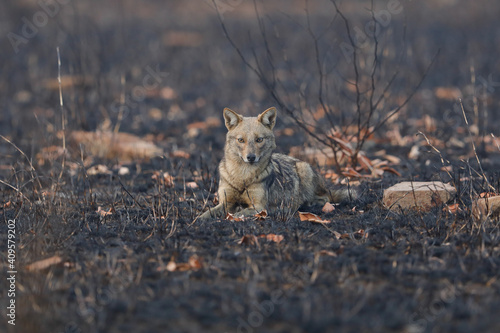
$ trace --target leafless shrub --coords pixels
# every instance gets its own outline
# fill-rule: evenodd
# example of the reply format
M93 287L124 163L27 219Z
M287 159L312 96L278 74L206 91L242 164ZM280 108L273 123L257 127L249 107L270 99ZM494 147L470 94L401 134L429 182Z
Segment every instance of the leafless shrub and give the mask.
M249 33L248 44L244 45L236 39L218 10L219 18L225 36L243 62L258 78L267 92L278 106L289 115L293 122L317 142L333 150L337 172L345 165L358 166L358 158L368 138L378 131L406 106L422 83L436 58L436 54L417 82L405 92L401 92L399 86L407 84L402 72L402 64L405 60L405 26L399 30L401 50L397 51L391 39L395 33L390 25L391 17L400 13L402 7L376 10L373 0L369 10L370 16L364 24L357 22L346 15L335 0L331 0L331 17L328 23L313 22L309 13L310 2L305 1L305 22L300 22L289 16L289 23L300 27L294 37L296 45L290 46L281 37L281 30L288 28L281 22L273 22L270 17L261 15L261 5L254 1L254 6L257 28L257 33ZM341 140L354 144L353 154L344 160L340 160ZM298 52L305 60L291 59L287 50L291 47L302 47L307 54ZM344 59L348 66L342 66ZM254 42L255 34L259 40Z

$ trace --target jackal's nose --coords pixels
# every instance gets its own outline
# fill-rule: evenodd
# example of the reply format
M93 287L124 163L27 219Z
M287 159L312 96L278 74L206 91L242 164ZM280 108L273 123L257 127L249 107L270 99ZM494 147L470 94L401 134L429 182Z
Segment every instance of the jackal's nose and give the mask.
M250 162L255 162L256 160L256 155L254 154L248 154L247 157L247 161Z

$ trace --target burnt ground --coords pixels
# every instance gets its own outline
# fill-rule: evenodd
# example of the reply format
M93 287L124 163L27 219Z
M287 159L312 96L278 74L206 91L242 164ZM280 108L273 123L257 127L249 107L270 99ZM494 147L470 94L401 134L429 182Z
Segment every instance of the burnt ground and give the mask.
M195 221L196 216L214 201L218 162L222 155L225 131L220 121L222 108L228 106L250 116L276 103L269 89L243 62L225 37L211 2L110 1L58 2L43 6L34 1L0 3L1 59L0 95L2 102L0 117L1 261L0 332L498 332L500 304L500 232L498 218L473 219L470 204L481 192L499 192L500 150L497 145L499 112L498 5L495 1L454 1L400 1L401 11L394 9L380 36L381 65L376 78L381 88L394 67L401 73L386 94L398 97L381 106L386 113L410 94L439 49L439 54L410 102L368 139L363 149L370 159L389 159L399 176L386 171L382 177L350 178L361 194L359 199L339 205L332 213L322 213L320 207L311 210L333 223L322 225L276 214L264 220L230 221L225 220ZM272 62L281 77L296 78L284 85L290 96L305 96L303 108L318 106L314 47L308 34L303 1L275 2L259 8L268 36L259 32L253 1L222 1L224 22L244 55L267 54L263 38L271 39ZM457 204L457 211L440 206L426 212L391 212L382 205L383 189L403 180L445 180L459 190L450 204ZM318 44L328 73L352 88L352 67L339 46L346 38L340 19L331 23L334 10L330 2L309 1L310 28L317 32L332 28ZM146 158L94 153L70 139L73 132L111 130L134 134L164 150L158 157ZM280 111L276 130L278 151L285 153L319 146L285 113ZM353 27L362 27L370 20L369 1L351 1L340 6ZM356 108L351 89L334 97L339 124L352 125ZM15 219L16 272L15 297L9 294L8 222ZM60 46L62 87L66 124L62 131L56 47ZM15 299L16 326L8 324L7 304ZM379 1L376 10L382 21L390 3ZM47 257L57 261L45 268L31 265ZM360 54L373 47L373 39L359 45ZM324 174L334 166L317 161L317 166ZM94 175L89 171L99 165L108 168ZM462 99L469 125L465 122L458 98ZM283 236L281 243L260 235ZM67 139L67 155L62 149L62 139ZM404 49L405 58L395 56Z

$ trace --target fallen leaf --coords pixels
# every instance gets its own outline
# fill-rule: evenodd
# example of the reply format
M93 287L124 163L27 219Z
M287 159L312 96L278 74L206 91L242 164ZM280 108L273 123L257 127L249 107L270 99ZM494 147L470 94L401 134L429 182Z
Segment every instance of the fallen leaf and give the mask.
M453 166L451 165L447 165L449 166L442 166L440 169L441 171L450 172L450 173L453 172Z
M306 221L311 222L324 224L331 223L331 221L329 220L322 220L319 216L312 213L306 212L297 212L299 213L299 217L301 221Z
M393 168L389 167L384 167L382 168L381 169L381 170L394 174L400 177L401 175L398 171Z
M257 236L260 238L264 238L269 241L277 243L279 243L284 240L284 236L283 235L269 234L264 234Z
M462 93L460 89L456 87L436 87L434 91L434 93L437 98L446 100L455 101L460 98L462 97Z
M87 174L90 175L107 175L112 174L112 172L107 166L100 164L99 165L95 165L87 169Z
M163 87L160 91L160 95L163 99L168 100L172 100L176 98L177 98L177 94L175 90L170 87L166 86L168 87Z
M61 87L62 89L66 89L72 87L78 86L81 87L88 86L92 85L95 81L94 77L88 76L68 75L64 75L59 78L50 78L42 80L42 86L49 90L57 90Z
M393 155L385 154L384 157L387 160L391 163L397 165L401 164L401 158L398 157Z
M196 47L200 45L203 41L203 36L201 33L188 31L168 31L163 34L162 39L162 43L167 46L172 47Z
M359 229L358 231L354 232L354 235L357 236L361 236L363 238L367 238L368 234L364 232L366 231L363 229Z
M197 255L194 255L190 257L188 261L189 266L194 270L197 270L202 268L202 263Z
M244 235L237 243L237 244L242 245L255 245L259 246L258 240L256 236L254 235Z
M351 167L346 167L342 173L342 175L346 177L361 178L369 178L369 176L363 175L361 174Z
M372 162L371 160L362 154L360 153L358 153L358 162L363 169L367 170L371 170L375 163L375 161Z
M167 264L166 269L171 272L172 272L176 270L177 266L178 265L174 262L176 261L171 261Z
M37 271L42 270L54 265L58 264L62 262L62 258L57 255L52 257L45 259L37 261L26 266L27 271Z
M455 214L462 211L459 204L457 203L455 204L454 204L443 207L443 211L444 211L448 210L451 214Z
M170 155L173 157L188 159L190 158L190 154L182 150L175 150L177 151L173 151Z
M50 161L52 162L63 156L68 157L69 157L68 151L58 146L48 146L50 147L46 147L42 148L40 152L36 154L36 157L39 165L44 165L46 161Z
M156 270L158 271L162 271L165 269L170 272L179 271L198 270L202 268L203 267L202 263L197 255L194 255L189 258L188 263L176 263L172 258L171 261L165 266L167 267L160 267Z
M198 184L197 183L193 181L194 182L190 182L186 183L186 187L193 189L194 189L198 188Z
M339 180L340 176L339 174L331 170L330 170L325 173L324 178L329 179L330 179L334 182L337 182L335 181Z
M481 199L482 198L488 198L497 196L499 194L496 194L492 192L483 192L479 195Z
M268 215L266 210L264 210L254 215L256 218L256 220L264 220L266 219Z
M340 239L349 239L351 238L350 235L351 234L345 233L343 234L341 234Z
M151 178L160 182L160 184L161 184L167 187L172 187L175 185L174 181L174 177L172 176L167 172L162 173L158 171L155 171L152 176Z
M230 213L227 213L226 218L225 216L225 220L238 222L243 221L245 220L244 216L240 216L238 217Z
M118 173L121 177L122 176L130 174L130 169L128 167L122 166L121 166L118 171Z
M323 206L322 211L324 213L329 213L335 210L335 206L328 202Z
M331 256L332 257L337 257L337 254L335 252L326 250L321 250L320 252L319 250L319 255Z
M293 136L295 133L294 129L290 128L285 128L281 130L279 130L277 131L277 135L282 136Z
M115 212L114 208L111 208L107 211L103 210L101 206L98 206L98 210L96 211L99 215L105 217L103 216L111 215Z
M350 156L354 155L355 151L354 150L349 142L338 137L332 136L329 137L338 143L340 147L346 155Z

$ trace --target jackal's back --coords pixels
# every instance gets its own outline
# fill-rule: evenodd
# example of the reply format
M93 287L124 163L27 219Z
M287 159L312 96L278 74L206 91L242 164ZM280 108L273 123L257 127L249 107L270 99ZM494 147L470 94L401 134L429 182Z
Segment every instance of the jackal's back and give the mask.
M315 204L317 196L327 196L327 192L321 179L308 163L299 160L289 156L281 154L273 154L271 158L272 171L267 182L269 204L275 207L279 207L295 209L302 205L310 205Z

